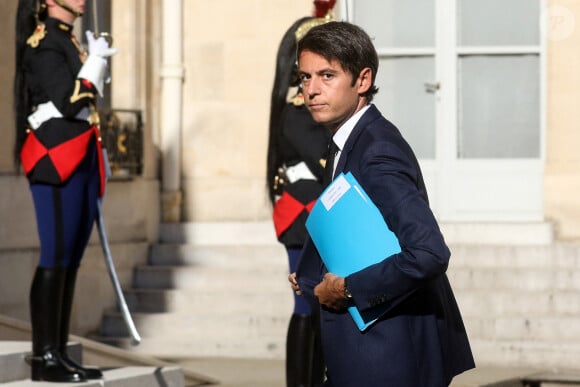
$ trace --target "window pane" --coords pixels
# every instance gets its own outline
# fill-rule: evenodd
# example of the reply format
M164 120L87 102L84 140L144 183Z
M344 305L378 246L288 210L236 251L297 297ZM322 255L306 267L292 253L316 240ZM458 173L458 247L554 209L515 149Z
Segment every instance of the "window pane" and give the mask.
M434 45L434 0L366 0L354 2L353 19L354 23L363 27L373 39L377 48L394 47L430 47Z
M540 156L539 99L539 60L537 55L521 55L517 56L469 56L460 58L459 67L459 91L458 154L460 158L532 158Z
M434 61L432 57L416 57L412 58L393 58L381 59L376 82L379 89L374 101L386 118L393 122L401 131L404 136L414 149L418 158L431 159L435 158L435 111L434 94L425 93L424 82L432 82L434 78Z
M535 45L539 44L540 1L536 0L462 0L457 2L458 18L458 41L460 45Z

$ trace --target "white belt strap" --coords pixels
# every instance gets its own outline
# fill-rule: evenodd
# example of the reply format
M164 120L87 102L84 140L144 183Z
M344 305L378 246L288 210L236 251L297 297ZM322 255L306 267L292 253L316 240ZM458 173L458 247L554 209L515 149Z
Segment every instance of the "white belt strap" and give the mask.
M285 171L289 182L292 183L302 179L307 180L317 180L316 176L313 174L304 161L290 167L285 167Z
M32 129L36 130L45 122L53 118L62 118L63 116L53 103L50 101L45 103L39 104L35 112L28 116L27 120L30 125ZM85 107L77 114L75 118L81 120L88 120L90 116L90 112L89 108Z
M35 112L28 116L28 121L32 129L36 130L45 122L52 118L59 118L63 117L61 113L51 101L38 105Z

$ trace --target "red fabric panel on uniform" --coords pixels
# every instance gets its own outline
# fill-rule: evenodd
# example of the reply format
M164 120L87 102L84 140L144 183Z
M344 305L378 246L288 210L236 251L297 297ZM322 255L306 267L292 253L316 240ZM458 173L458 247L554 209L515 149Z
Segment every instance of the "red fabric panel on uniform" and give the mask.
M48 152L50 157L62 181L66 181L75 170L86 155L88 143L90 139L94 134L94 130L89 130L82 134L52 148Z
M277 202L275 203L273 211L273 221L277 237L278 237L289 228L306 207L299 201L285 191Z
M309 213L313 210L312 209L314 206L316 202L316 200L314 200L312 201L306 205L306 208Z
M82 79L82 82L85 87L90 90L94 89L93 88L93 84L89 81L85 79Z
M21 149L21 153L20 155L23 168L25 173L27 174L31 171L41 158L45 156L48 152L47 148L38 140L34 133L35 132L30 132L25 141Z
M100 184L99 196L102 197L104 196L107 176L106 175L103 150L101 141L99 140L98 129L96 126L93 126L95 135L97 138L97 150L99 166Z

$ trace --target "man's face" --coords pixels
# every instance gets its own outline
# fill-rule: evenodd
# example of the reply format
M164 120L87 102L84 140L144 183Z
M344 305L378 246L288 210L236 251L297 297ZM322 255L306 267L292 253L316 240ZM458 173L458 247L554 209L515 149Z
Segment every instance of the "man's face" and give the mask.
M353 83L353 76L344 70L339 62L335 60L329 62L322 56L309 51L303 51L299 58L299 71L306 105L315 121L326 126L334 132L347 120L365 105L365 99L359 95L363 87L360 77Z
M81 13L81 14L85 12L85 4L86 0L63 0L64 3L74 10Z
M86 0L46 0L46 4L48 7L48 11L49 15L63 21L67 22L72 23L76 17L69 11L72 10L81 14L83 14L85 10L85 4ZM62 6L68 7L70 10L68 10ZM61 4L64 6L59 5Z

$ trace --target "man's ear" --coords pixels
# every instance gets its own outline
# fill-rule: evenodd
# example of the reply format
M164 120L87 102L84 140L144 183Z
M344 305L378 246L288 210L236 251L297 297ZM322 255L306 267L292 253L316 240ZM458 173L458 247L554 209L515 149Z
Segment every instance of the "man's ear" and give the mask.
M358 93L361 95L365 93L371 88L372 84L372 69L368 67L367 67L362 70L361 71L357 80L356 81L356 85L358 88Z

